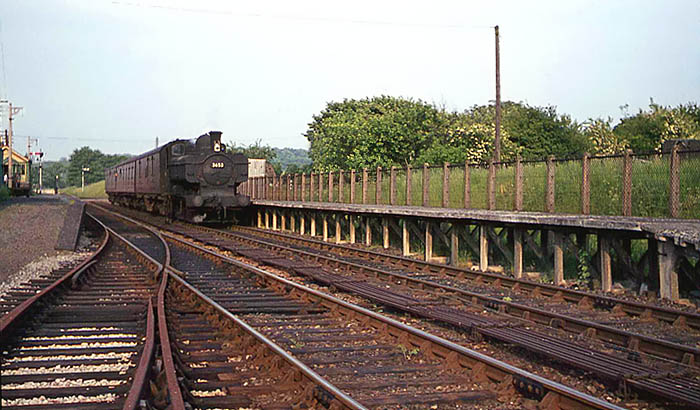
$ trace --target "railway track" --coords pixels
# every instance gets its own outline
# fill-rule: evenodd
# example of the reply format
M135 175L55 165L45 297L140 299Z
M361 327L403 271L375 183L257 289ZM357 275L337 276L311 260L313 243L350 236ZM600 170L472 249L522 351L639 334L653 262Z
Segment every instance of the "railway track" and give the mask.
M168 241L177 241L180 247L197 248L198 252L231 266L238 271L237 276L223 275L212 267L199 269L197 261L192 267L193 256L179 257L178 252L173 250L172 264L184 263L185 279L205 288L204 292L214 299L220 298L221 305L240 316L249 314L252 327L258 326L262 333L269 332L270 337L290 350L296 349L297 353L309 355L319 348L312 343L332 343L334 331L322 337L312 335L329 326L336 332L346 331L345 336L352 336L347 329L348 322L355 323L351 327L369 325L365 333L379 332L375 345L395 346L392 357L407 360L415 355L430 364L438 366L443 375L450 375L449 371L457 371L458 375L469 377L471 382L482 381L487 384L483 394L502 391L506 394L521 393L542 401L546 405L557 405L563 408L574 406L605 408L614 406L566 387L510 366L455 344L337 299L331 296L317 292L254 267L222 256L202 247L166 234ZM367 396L381 384L368 387L355 376L350 379L331 379L347 388L360 390L354 394L374 405L400 402L410 397L397 395L365 397L362 388ZM358 363L350 358L337 357L350 341L346 340L337 346L329 345L334 358L309 359L319 369L335 368L341 363ZM276 298L260 292L260 283L265 283L266 292L274 291ZM247 291L236 290L247 276L252 282L244 284ZM460 393L467 402L469 395L480 394L465 390ZM371 361L372 355L361 355L365 364ZM426 379L418 384L426 390L430 383ZM339 314L344 317L341 322L333 322L332 318ZM258 285L251 298L249 286ZM294 302L310 305L300 310ZM322 318L321 324L311 320L314 316ZM430 398L430 389L420 392ZM445 392L435 392L434 401ZM388 381L383 384L388 388L395 382ZM267 315L272 317L272 324L268 322ZM354 370L344 376L356 374ZM307 329L312 333L305 337ZM369 370L372 375L378 370ZM290 315L294 324L290 326ZM266 314L253 314L262 311Z
M209 231L257 246L300 255L333 269L341 268L348 272L367 275L390 282L420 289L431 289L444 295L450 295L465 303L475 306L497 310L502 313L532 321L541 325L553 327L644 354L652 355L693 367L700 365L700 349L680 343L672 342L617 327L621 322L609 320L626 314L610 304L598 304L592 299L585 299L573 307L586 316L596 316L599 320L592 320L570 313L558 313L556 307L558 303L566 303L563 293L545 300L552 305L547 309L529 303L514 295L513 289L501 286L498 282L487 284L483 282L475 289L472 281L462 275L446 277L442 272L436 273L429 270L418 260L413 268L392 263L386 266L383 260L375 261L373 256L380 253L298 237L282 233L264 231L252 228L234 227L246 234L230 234L224 231ZM682 333L689 322L682 317L675 321L676 333ZM645 326L653 326L654 320L647 312ZM678 312L690 316L699 316L690 312ZM280 241L288 238L292 245ZM635 323L625 325L634 328Z
M154 321L150 299L154 290L153 274L157 268L154 264L143 269L145 261L133 254L119 238L106 231L99 249L88 259L39 292L23 301L0 319L1 337L3 347L2 366L2 409L115 408L135 408L144 390L150 360L143 360L153 353Z
M362 296L374 302L425 318L435 320L461 328L477 336L516 346L587 372L591 372L603 380L620 385L624 391L634 391L641 394L652 394L658 397L695 406L700 405L700 384L697 379L698 371L690 366L661 367L639 362L639 358L626 352L627 357L605 353L572 340L550 335L531 328L521 321L509 322L501 318L491 319L449 306L435 298L416 297L394 286L390 292L372 281L372 277L362 278L363 269L349 270L350 276L336 273L342 264L335 259L324 265L318 261L326 258L315 253L309 253L300 258L300 250L245 238L236 242L222 238L218 233L201 233L202 228L187 228L179 229L179 233L274 267L290 271L336 289ZM488 308L499 310L499 304L495 303ZM398 277L388 274L390 281L395 281ZM406 281L406 276L398 276L401 280ZM277 254L271 254L269 250L274 250ZM687 349L686 345L678 348Z
M305 259L298 257L303 251L249 237L243 238L234 234L187 226L183 228L175 228L179 233L273 266L291 271L337 289L357 294L376 302L422 317L436 320L469 330L477 336L521 346L532 352L552 358L585 371L592 372L608 382L619 383L623 390L632 390L644 394L652 393L659 397L695 405L700 404L700 386L697 380L697 370L689 366L672 368L665 366L653 366L642 363L633 350L625 351L627 357L602 353L568 340L536 332L523 323L504 323L502 319L488 319L446 306L426 307L437 302L413 297L406 294L388 292L359 278L356 269L354 278L337 274L339 262L325 263L330 269L325 269L317 261L332 259L308 252ZM276 256L270 254L270 249L283 252ZM235 236L238 242L222 239L222 234L229 239ZM499 303L487 307L499 310ZM392 280L396 282L396 276L384 274ZM657 341L667 347L663 341Z

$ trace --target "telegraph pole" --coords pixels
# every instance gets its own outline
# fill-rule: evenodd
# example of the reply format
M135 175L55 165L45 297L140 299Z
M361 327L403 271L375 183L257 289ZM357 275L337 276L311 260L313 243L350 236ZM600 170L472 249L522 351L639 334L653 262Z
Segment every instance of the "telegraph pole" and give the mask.
M14 114L19 113L22 109L22 107L13 107L11 102L9 105L9 118L8 116L9 123L9 127L8 144L9 148L8 169L8 187L11 188L13 187L13 182L12 155L13 153L12 144L13 128L12 123Z
M501 124L501 110L500 75L500 58L499 35L499 26L495 25L495 60L496 82L495 124L494 158L494 162L500 162L501 138L500 126Z

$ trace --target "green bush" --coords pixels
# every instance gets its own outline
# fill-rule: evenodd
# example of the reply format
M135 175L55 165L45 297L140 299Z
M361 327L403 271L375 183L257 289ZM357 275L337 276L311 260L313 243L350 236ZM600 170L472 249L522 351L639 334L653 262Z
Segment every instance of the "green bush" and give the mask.
M9 189L5 186L1 186L0 189L0 202L4 202L5 200L9 199L10 195Z

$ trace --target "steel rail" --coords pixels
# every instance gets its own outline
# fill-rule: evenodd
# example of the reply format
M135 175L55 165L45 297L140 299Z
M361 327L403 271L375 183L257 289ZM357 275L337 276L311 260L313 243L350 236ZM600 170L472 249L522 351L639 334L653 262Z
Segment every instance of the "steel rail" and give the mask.
M167 270L168 274L176 281L186 288L207 304L211 306L242 329L283 359L293 367L297 369L305 376L313 382L322 387L347 408L350 409L362 410L367 408L349 396L285 350L212 299L200 291L184 279L184 273L170 266Z
M155 321L153 311L152 299L149 299L148 308L147 319L146 340L137 369L134 375L133 381L126 400L123 406L123 410L135 410L138 406L144 388L146 384L147 378L154 354L155 350Z
M106 229L130 247L136 252L153 264L157 266L157 270L153 278L161 277L157 298L157 309L159 337L163 362L165 369L170 405L173 410L185 410L185 406L181 390L178 383L168 335L167 322L165 321L164 296L168 275L164 274L165 268L170 262L170 252L167 244L160 234L150 229L144 228L155 235L161 242L165 250L165 260L161 263L157 261L124 237L110 228L103 224ZM115 213L98 206L96 206L100 209L111 214ZM87 212L85 213L97 220L98 218Z
M325 260L328 264L341 265L352 268L360 273L369 272L379 279L386 277L406 282L408 286L412 284L417 288L431 288L445 291L470 298L471 303L478 301L483 306L491 308L498 308L502 306L502 312L547 326L553 327L580 334L593 329L595 338L627 348L633 348L643 353L650 354L691 366L700 367L700 349L620 329L593 321L586 320L547 310L497 298L476 292L434 282L429 280L417 278L379 268L347 261L278 244L214 229L198 227L220 234L233 235L238 239L243 241L290 252L315 260ZM438 297L450 300L452 296L438 293Z
M32 296L18 305L0 319L0 342L5 345L12 332L11 329L16 326L23 316L27 314L30 309L38 305L38 302L46 299L52 294L61 286L68 283L74 275L78 275L88 268L94 263L104 250L110 239L110 232L104 229L104 237L98 249L92 253L89 257L58 279L35 295Z
M175 280L237 325L286 361L292 366L296 368L309 379L326 390L348 409L357 410L366 410L367 408L353 399L296 358L242 320L183 279L183 273L170 265L170 249L161 233L141 222L128 217L97 206L105 211L139 226L156 235L164 244L166 251L166 261L165 268L160 270L164 272L158 294L158 313L159 331L166 334L166 340L161 339L165 366L167 367L165 347L168 341L168 354L170 358L170 364L174 369L171 351L167 337L167 327L163 327L165 322L164 299L167 278L171 277ZM150 257L134 245L129 244L141 253L153 261Z
M601 305L613 307L618 304L625 313L631 316L640 316L647 311L656 319L671 323L675 322L680 317L684 318L688 326L700 329L700 313L688 312L665 307L652 305L561 287L555 285L539 283L524 279L519 279L504 275L457 267L420 260L403 256L393 255L368 249L361 249L343 244L335 244L315 239L301 237L297 235L258 228L237 226L237 230L257 232L265 235L281 237L303 243L310 244L332 251L339 250L370 260L380 259L389 260L402 267L415 269L419 266L421 270L428 269L430 273L440 274L467 279L473 281L480 281L486 285L499 281L500 286L526 292L530 294L537 289L540 296L551 297L562 297L564 301L571 303L578 304L584 299L594 302L599 301Z
M170 234L161 232L164 237L196 249L215 258L288 288L293 288L323 302L328 309L341 308L369 318L381 324L411 335L420 341L411 341L414 345L421 346L423 342L427 341L443 348L444 352L437 351L433 353L446 359L451 354L456 354L468 360L480 362L488 367L502 379L507 375L520 380L525 380L542 386L549 392L555 393L560 399L559 404L566 408L578 408L582 405L588 408L603 409L622 409L620 407L597 398L539 376L437 336L428 333L358 306L349 303L330 295L312 289L276 275L254 266L236 260ZM562 402L568 402L568 406Z
M282 286L293 288L325 302L329 309L340 307L348 311L360 314L386 326L408 334L420 340L430 342L445 350L432 352L437 356L441 356L446 360L454 354L461 356L468 360L475 361L483 364L492 371L489 376L494 374L502 380L508 375L516 380L525 381L541 386L550 393L554 393L560 407L564 408L579 409L582 405L588 408L617 410L622 408L610 403L513 366L442 338L404 324L361 307L349 303L330 295L309 288L278 276L257 267L241 262L165 232L159 232L162 237L181 243L237 267L248 271ZM128 220L141 226L152 226L112 211L107 211L123 219ZM421 342L411 342L418 346L422 346ZM548 394L542 399L547 401Z

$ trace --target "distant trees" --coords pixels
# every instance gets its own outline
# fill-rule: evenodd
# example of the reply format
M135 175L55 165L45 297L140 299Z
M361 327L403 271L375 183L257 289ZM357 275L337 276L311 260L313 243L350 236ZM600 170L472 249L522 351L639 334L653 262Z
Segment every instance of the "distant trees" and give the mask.
M358 168L410 163L415 161L420 153L426 150L439 135L445 133L447 123L444 112L429 104L418 100L382 96L357 100L347 99L342 102L332 102L319 114L314 116L305 135L310 143L310 156L316 170L326 171L344 168Z
M667 107L656 104L651 98L648 110L640 109L638 113L632 116L628 115L621 119L620 123L614 127L613 131L617 137L628 142L630 148L635 152L658 151L664 142L671 139L700 139L700 107L695 103L682 104L676 107Z
M86 146L73 150L69 159L69 163L67 171L67 175L68 185L77 186L81 184L81 171L84 166L90 168L90 172L85 173L85 183L87 184L96 182L104 179L104 169L110 167L129 158L131 156L119 154L104 154L98 150L94 150Z
M382 96L357 100L347 99L341 102L330 102L311 122L305 135L310 143L310 154L314 169L319 171L396 165L469 161L482 162L492 157L493 147L495 109L493 105L474 106L462 112L450 112L419 100ZM576 156L586 152L593 154L616 154L630 148L635 152L659 151L664 141L671 139L700 138L700 109L695 102L668 108L655 104L652 100L648 110L641 110L635 116L626 115L616 126L611 119L592 119L580 124L564 114L557 114L555 106L537 107L515 102L504 102L502 106L501 159L508 161L519 155L524 159L542 159L550 155L559 157Z
M494 128L494 106L475 106L463 112L448 112L425 102L393 97L382 96L367 99L332 102L318 115L314 116L305 135L310 143L310 154L315 169L322 170L369 167L442 162L484 161L492 155ZM579 130L579 125L566 116L557 114L554 107L532 107L524 103L506 102L503 106L502 139L502 159L512 159L518 154L527 159L541 158L551 154L562 156L582 152L588 147L586 140Z

